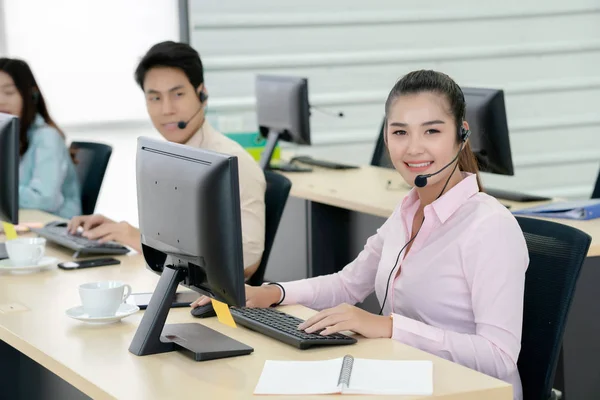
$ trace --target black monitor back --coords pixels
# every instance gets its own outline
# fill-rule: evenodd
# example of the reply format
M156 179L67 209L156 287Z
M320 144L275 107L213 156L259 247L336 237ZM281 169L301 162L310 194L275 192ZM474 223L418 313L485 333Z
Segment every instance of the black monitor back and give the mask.
M19 207L18 188L19 161L20 157L19 150L19 119L11 114L0 113L0 221L7 222L14 224L18 224L18 211Z
M241 220L237 157L168 142L141 137L138 141L137 154L137 180L138 208L143 254L150 269L159 274L167 264L184 269L186 274L182 284L200 293L205 294L233 306L245 306Z
M476 156L481 171L504 175L514 175L505 104L503 91L499 89L475 88L463 88L466 104L466 116L471 132L470 141L471 147Z
M256 109L259 130L262 136L267 137L270 130L280 133L279 139L301 145L311 145L310 126L310 109L308 95L308 83L306 78L274 75L257 75L255 83Z

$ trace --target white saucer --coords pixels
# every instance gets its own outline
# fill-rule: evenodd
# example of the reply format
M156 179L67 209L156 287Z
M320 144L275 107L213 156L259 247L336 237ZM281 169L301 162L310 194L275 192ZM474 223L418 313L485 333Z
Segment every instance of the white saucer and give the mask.
M59 260L53 257L42 257L36 264L30 265L14 265L10 259L0 260L0 272L28 272L26 273L37 272L43 270L56 265Z
M83 306L77 306L66 310L66 314L70 317L78 320L94 324L108 324L116 322L135 313L141 309L138 306L124 303L119 306L119 308L114 316L102 317L91 317L83 311Z

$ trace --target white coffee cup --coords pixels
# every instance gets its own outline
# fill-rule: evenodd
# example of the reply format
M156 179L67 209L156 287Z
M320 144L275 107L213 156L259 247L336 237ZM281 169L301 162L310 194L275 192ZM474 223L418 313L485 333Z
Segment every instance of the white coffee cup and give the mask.
M8 256L12 264L18 266L35 265L44 256L45 250L46 238L37 238L19 238L7 241L6 244L5 243Z
M128 298L131 293L131 286L119 281L100 281L96 282L85 283L79 286L79 292L84 312L91 317L107 317L115 315L120 305Z

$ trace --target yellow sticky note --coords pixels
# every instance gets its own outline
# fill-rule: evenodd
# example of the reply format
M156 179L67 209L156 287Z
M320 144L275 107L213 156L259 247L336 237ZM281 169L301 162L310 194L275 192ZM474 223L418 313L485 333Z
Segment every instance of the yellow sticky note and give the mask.
M15 228L11 223L3 222L3 227L7 240L10 240L17 239L17 234Z
M212 305L215 312L219 321L224 324L234 328L237 328L230 311L228 305L217 300L211 298Z

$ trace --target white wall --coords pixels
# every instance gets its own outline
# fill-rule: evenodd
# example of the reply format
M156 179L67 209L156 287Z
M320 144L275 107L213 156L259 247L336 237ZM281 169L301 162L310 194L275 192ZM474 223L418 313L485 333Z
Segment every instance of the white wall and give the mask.
M585 197L590 195L600 161L600 115L597 108L600 102L600 4L597 0L515 0L502 2L421 0L373 0L368 2L352 0L277 2L273 0L242 1L191 0L192 42L200 52L207 69L206 80L212 99L212 109L229 126L254 127L253 83L256 72L308 76L311 103L334 111L343 110L347 118L336 119L315 112L310 120L315 147L300 151L348 162L368 162L381 121L386 94L400 76L413 69L432 68L448 73L463 86L502 88L505 92L512 150L516 176L510 177L485 174L484 182L492 186L523 190L546 195Z
M112 121L146 120L146 113L142 93L134 82L133 73L139 59L152 44L162 40L178 38L177 2L170 0L105 0L101 1L61 0L4 0L5 25L4 29L8 55L25 59L29 62L37 78L55 119L65 126Z

